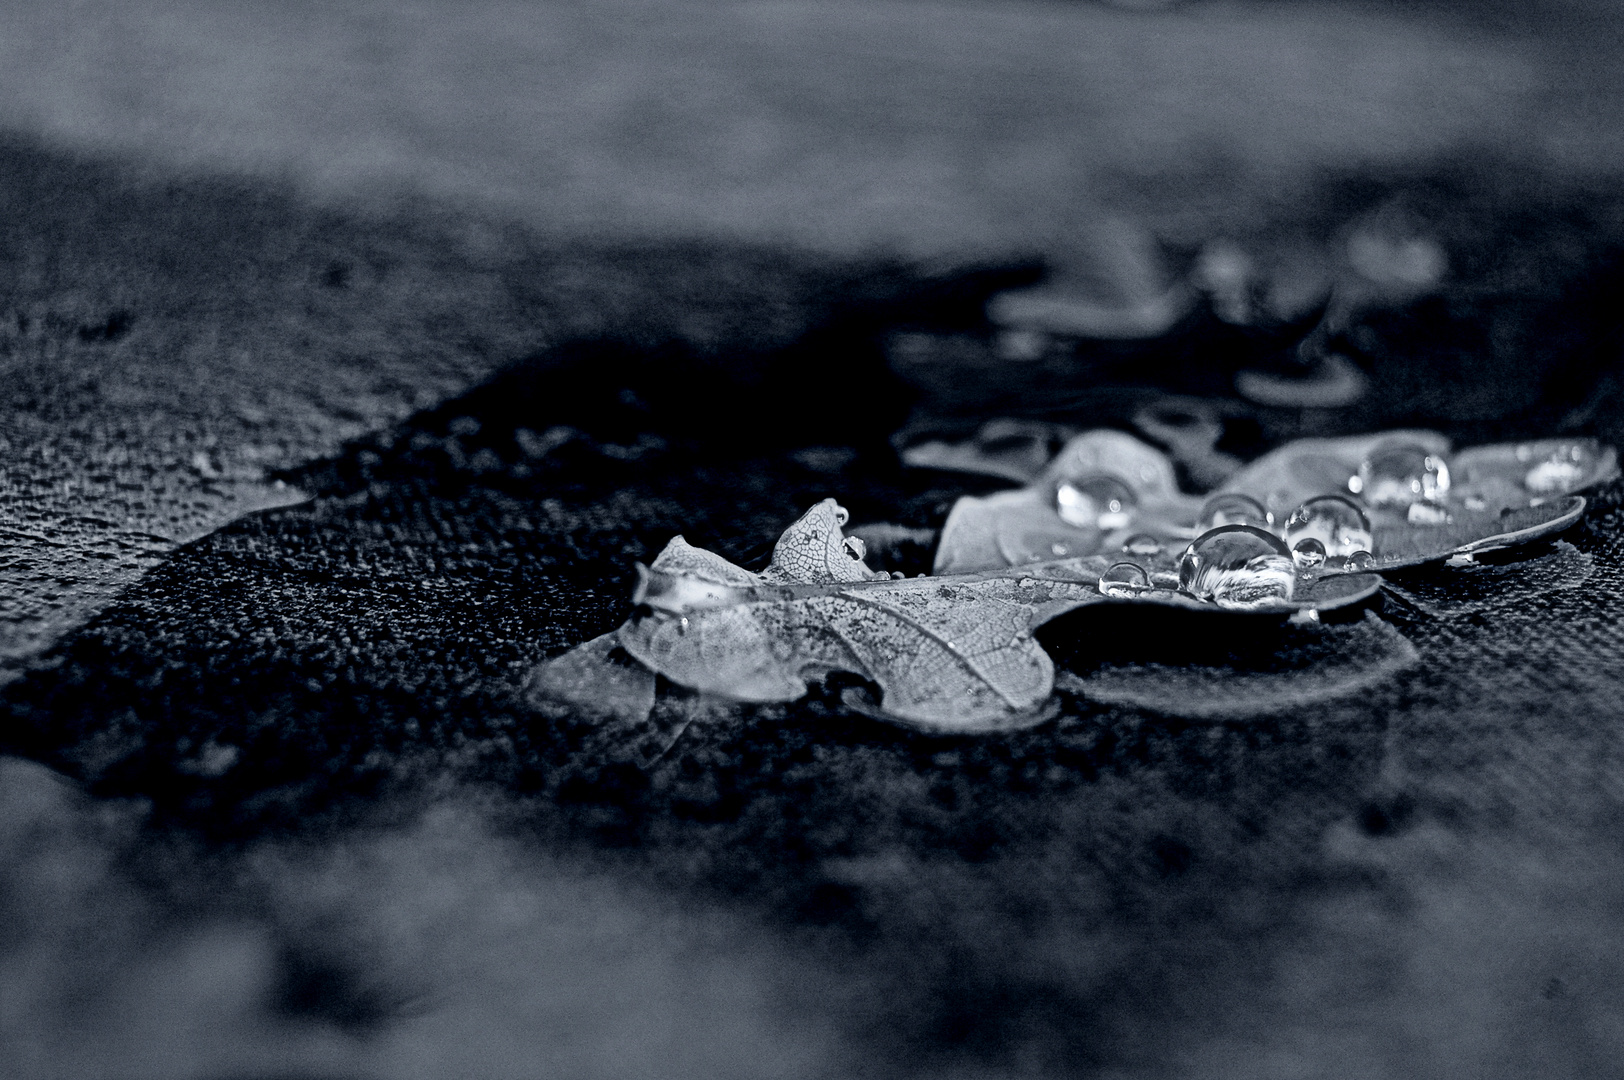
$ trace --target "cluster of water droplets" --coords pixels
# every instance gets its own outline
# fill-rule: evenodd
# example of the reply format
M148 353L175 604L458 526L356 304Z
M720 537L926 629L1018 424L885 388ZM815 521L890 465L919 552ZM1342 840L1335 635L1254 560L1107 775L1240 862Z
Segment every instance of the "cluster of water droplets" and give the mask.
M1367 570L1374 566L1372 529L1364 509L1347 495L1331 494L1310 498L1280 522L1258 501L1241 493L1222 493L1208 500L1196 521L1201 534L1184 550L1179 563L1179 587L1191 595L1225 607L1252 608L1292 599L1299 570L1312 573L1328 570Z
M1298 572L1363 571L1375 568L1374 536L1367 508L1402 513L1409 525L1445 525L1452 521L1448 506L1452 480L1449 461L1442 453L1408 441L1390 441L1374 447L1347 482L1347 493L1330 493L1310 498L1280 521L1258 500L1238 492L1217 493L1204 504L1195 523L1199 534L1183 551L1178 561L1178 587L1187 594L1227 607L1251 608L1292 599ZM1516 461L1524 468L1523 487L1537 495L1571 491L1596 469L1601 450L1594 440L1580 439L1549 444L1526 444L1517 448ZM1060 484L1056 497L1058 513L1070 524L1110 531L1129 526L1136 502L1132 488L1114 477L1102 474ZM1118 598L1135 596L1157 587L1150 573L1138 562L1124 561L1113 564L1098 580L1101 594ZM1148 560L1165 552L1164 540L1143 532L1122 543L1123 555ZM1464 505L1478 510L1469 497Z

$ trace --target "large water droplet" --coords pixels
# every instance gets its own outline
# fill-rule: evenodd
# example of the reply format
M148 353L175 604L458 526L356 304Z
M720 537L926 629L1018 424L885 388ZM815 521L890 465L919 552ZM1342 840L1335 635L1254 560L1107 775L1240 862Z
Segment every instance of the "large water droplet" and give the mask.
M1279 538L1257 527L1232 523L1210 530L1191 543L1182 556L1179 573L1180 587L1193 596L1230 608L1252 608L1292 598L1295 582L1295 568L1291 553Z
M1221 526L1243 524L1266 530L1273 522L1265 507L1255 499L1245 494L1231 492L1214 495L1204 503L1197 520L1197 530L1207 531Z
M1378 447L1361 463L1358 474L1349 480L1349 489L1373 506L1405 507L1420 501L1435 502L1445 499L1451 485L1449 465L1443 456L1416 444L1390 443Z
M1063 481L1058 485L1055 496L1057 513L1067 523L1080 528L1096 528L1106 532L1127 527L1137 499L1132 489L1120 479L1112 475L1102 473L1074 480Z
M1593 471L1600 452L1596 440L1574 440L1540 446L1523 445L1518 448L1517 457L1520 462L1531 465L1522 482L1527 489L1538 494L1562 494L1579 487Z
M1146 571L1136 563L1124 561L1112 565L1101 576L1098 583L1098 589L1104 595L1110 597L1132 597L1148 591L1153 587Z
M1156 536L1141 533L1130 537L1124 543L1122 549L1124 553L1142 557L1154 556L1161 553L1163 546L1160 540Z
M1320 556L1345 556L1356 550L1370 550L1373 546L1370 523L1363 510L1349 498L1333 494L1308 499L1288 516L1284 529L1286 543L1297 551L1304 539L1312 539L1320 542Z

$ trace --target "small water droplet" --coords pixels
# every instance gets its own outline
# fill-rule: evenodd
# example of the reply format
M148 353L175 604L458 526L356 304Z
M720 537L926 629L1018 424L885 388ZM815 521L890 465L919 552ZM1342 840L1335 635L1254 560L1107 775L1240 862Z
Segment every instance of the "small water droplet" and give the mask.
M1576 440L1542 448L1543 453L1536 453L1534 447L1525 445L1518 448L1518 461L1534 463L1524 478L1524 486L1530 491L1543 494L1562 494L1580 486L1592 471L1599 454L1599 445L1593 440Z
M1057 557L1063 557L1067 555L1069 549L1066 545L1058 543L1053 543L1050 550L1053 555Z
M1136 534L1128 539L1123 545L1122 549L1123 553L1144 557L1153 556L1161 553L1163 546L1159 539L1149 534Z
M1373 546L1370 524L1365 512L1352 500L1336 493L1308 499L1289 515L1284 525L1285 541L1295 550L1299 550L1304 539L1318 540L1321 560L1328 555L1346 555L1355 550L1368 550Z
M1097 586L1101 594L1111 597L1132 597L1148 591L1152 588L1149 576L1145 570L1136 563L1125 561L1112 565L1101 575Z
M685 635L688 633L690 626L690 620L685 616L680 618L678 629L679 635Z
M1214 495L1204 503L1197 519L1197 529L1204 532L1226 525L1249 525L1266 530L1272 523L1272 518L1264 506L1255 499L1242 493L1231 492Z
M1218 527L1203 534L1190 544L1181 558L1179 576L1181 589L1198 598L1211 601L1221 606L1244 609L1266 605L1273 601L1291 599L1295 584L1295 567L1291 553L1282 540L1270 533L1251 525L1232 524Z
M1404 507L1419 502L1438 502L1447 497L1451 482L1449 465L1442 455L1412 443L1390 443L1379 446L1361 463L1357 477L1350 479L1349 490L1361 495L1370 506Z
M1067 523L1080 528L1097 528L1107 532L1126 526L1137 501L1134 491L1118 477L1101 473L1075 480L1064 481L1057 486L1055 500L1057 513Z
M1375 562L1373 555L1369 552L1361 550L1350 553L1347 557L1345 567L1349 571L1368 571L1374 568Z
M1293 556L1298 565L1308 569L1319 568L1326 560L1326 546L1318 539L1310 535L1297 541L1292 548Z

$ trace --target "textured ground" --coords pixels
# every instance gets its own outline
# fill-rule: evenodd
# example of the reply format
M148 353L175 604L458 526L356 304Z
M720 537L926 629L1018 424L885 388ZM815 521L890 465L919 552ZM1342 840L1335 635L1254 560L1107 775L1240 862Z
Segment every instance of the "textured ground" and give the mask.
M1350 223L1395 204L1448 250L1451 272L1440 294L1349 313L1335 339L1374 391L1338 411L1268 408L1234 398L1236 369L1277 364L1278 342L1226 332L1209 315L1136 346L991 365L980 302L993 287L1029 280L1070 195L1048 199L1036 158L1009 190L965 182L959 152L925 153L947 181L895 213L780 166L720 188L698 163L717 155L674 150L697 171L659 170L678 195L633 170L515 194L545 137L517 147L468 128L471 182L425 177L476 107L502 98L478 62L444 115L312 85L330 130L303 116L287 87L326 77L372 87L365 72L424 75L362 50L284 67L244 64L262 92L200 107L192 120L117 88L155 67L183 88L226 80L202 63L220 56L292 57L265 42L362 17L360 7L270 27L250 8L204 18L182 6L127 33L68 34L52 53L43 16L8 15L37 86L10 96L17 124L48 134L0 143L0 435L7 439L4 648L0 698L0 1049L10 1073L23 1076L1484 1077L1615 1076L1624 1054L1620 488L1601 492L1582 526L1528 563L1414 574L1367 617L1278 632L1162 618L1060 620L1043 636L1069 676L1060 717L1035 731L975 740L928 738L842 713L830 692L792 706L713 709L649 769L636 766L613 731L526 707L522 681L535 662L617 624L634 573L675 531L750 566L801 508L833 494L858 520L938 525L963 480L897 467L889 436L902 427L958 429L992 412L1122 426L1170 393L1208 395L1227 417L1225 449L1243 457L1297 434L1434 424L1465 442L1580 431L1622 443L1618 253L1624 229L1584 75L1549 77L1575 42L1439 23L1407 37L1389 15L1203 8L1209 32L1138 30L1120 11L1021 6L1012 21L956 7L939 36L1012 35L1061 71L1044 27L1125 28L1168 65L1218 41L1237 71L1260 25L1283 47L1350 55L1349 39L1430 87L1440 56L1456 58L1433 122L1358 95L1321 146L1275 113L1249 144L1199 79L1150 118L1183 111L1249 165L1210 190L1254 193L1254 202L1181 216L1152 192L1135 220L1159 221L1175 273L1193 241L1245 227L1333 252ZM896 8L761 10L811 24L818 83L888 69ZM800 138L831 176L884 159L872 123L819 109L768 108L764 128ZM382 186L421 182L436 198L381 202L339 164L314 197L312 163L361 127L344 109L388 117ZM1000 47L965 57L936 40L917 62L987 69L937 146L1008 150L974 118L996 114ZM572 155L619 115L581 90L545 129ZM1589 175L1551 149L1511 150L1533 115L1566 116ZM1112 129L1151 123L1131 104L1106 109L1090 136L1155 173ZM1274 94L1307 114L1334 97L1308 74L1278 75ZM879 111L929 95L926 77L866 83ZM694 55L742 54L696 29L661 56L698 71ZM682 29L663 7L595 55ZM880 248L930 253L906 264L871 249L875 221L890 222ZM1292 189L1278 206L1256 178L1283 169ZM571 9L502 8L499 28ZM435 22L458 42L502 35ZM1135 104L1133 87L1075 92Z

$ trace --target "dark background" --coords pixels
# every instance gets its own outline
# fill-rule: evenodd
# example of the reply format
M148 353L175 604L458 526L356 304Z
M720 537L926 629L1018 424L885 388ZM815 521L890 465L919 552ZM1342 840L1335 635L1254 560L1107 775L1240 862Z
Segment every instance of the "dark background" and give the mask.
M668 687L669 708L697 718L667 757L640 768L615 732L523 699L528 668L624 619L634 570L676 532L750 566L806 505L833 494L861 521L933 527L974 480L899 468L897 430L962 432L994 414L1127 427L1140 406L1198 394L1226 420L1224 450L1244 458L1290 437L1418 423L1468 443L1563 431L1620 441L1618 18L1603 4L716 4L13 5L0 12L0 432L6 451L0 610L0 1060L21 1077L679 1076L1524 1077L1617 1075L1623 1057L1619 488L1603 489L1578 529L1519 563L1409 574L1375 612L1314 630L1087 614L1045 632L1065 679L1057 721L1013 737L932 739L844 713L828 691L791 706L709 709ZM1316 266L1339 283L1326 338L1369 376L1371 392L1343 409L1268 407L1235 395L1236 370L1289 370L1299 326L1243 334L1200 307L1158 336L1128 344L1060 343L1038 361L1000 361L984 298L1037 280L1109 304L1186 277L1203 243L1240 242L1275 279ZM1350 232L1397 214L1448 254L1444 280L1414 295L1357 286L1344 254Z

